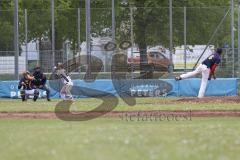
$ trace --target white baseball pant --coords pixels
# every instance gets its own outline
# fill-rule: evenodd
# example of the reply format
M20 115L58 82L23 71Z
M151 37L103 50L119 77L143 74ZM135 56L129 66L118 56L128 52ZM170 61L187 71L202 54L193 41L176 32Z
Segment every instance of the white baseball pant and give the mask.
M68 100L73 98L71 92L71 91L73 84L72 82L67 82L69 83L64 84L60 92L60 95L63 100Z
M198 74L202 73L202 77L200 89L198 94L198 98L200 98L204 97L204 96L206 89L207 85L210 72L210 71L209 67L208 69L206 65L202 64L200 64L194 71L190 72L189 72L185 74L180 75L180 76L182 79L186 79L197 75Z

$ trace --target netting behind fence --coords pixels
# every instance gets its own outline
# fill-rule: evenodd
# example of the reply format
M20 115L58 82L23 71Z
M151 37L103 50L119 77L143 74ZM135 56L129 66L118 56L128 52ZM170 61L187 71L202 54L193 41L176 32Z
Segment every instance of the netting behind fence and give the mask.
M128 70L130 77L137 77L140 71L132 67L144 63L151 65L145 67L153 70L155 74L159 67L165 68L162 72L160 78L169 78L173 77L181 72L192 70L201 55L203 55L199 63L213 52L215 48L220 47L224 49L224 53L222 59L217 75L221 77L235 77L239 76L239 54L236 48L233 56L231 48L231 15L229 6L211 7L173 7L170 15L170 7L137 7L133 5L125 6L121 6L117 3L112 11L110 0L108 3L100 5L92 2L91 15L91 34L91 51L87 51L86 36L86 14L84 6L74 7L69 6L65 8L56 2L55 14L52 18L51 1L46 0L42 6L35 8L34 3L40 3L39 1L27 3L19 8L19 43L20 48L19 59L19 74L25 70L30 70L39 64L45 73L50 73L53 67L57 62L68 63L69 60L88 54L99 58L103 64L99 78L110 78L112 62L112 58L114 54L123 54L128 56L125 64L133 68ZM0 7L0 79L12 79L15 73L14 44L13 8L11 7ZM82 78L88 67L87 61L83 63L73 71L77 78ZM105 45L109 42L114 42L116 45L112 51L106 50ZM131 46L127 48L121 48L121 43L125 41L131 43ZM145 52L145 62L139 59L143 58L141 50L144 45ZM54 40L54 49L51 41ZM53 21L55 26L53 30ZM53 37L53 31L55 36Z

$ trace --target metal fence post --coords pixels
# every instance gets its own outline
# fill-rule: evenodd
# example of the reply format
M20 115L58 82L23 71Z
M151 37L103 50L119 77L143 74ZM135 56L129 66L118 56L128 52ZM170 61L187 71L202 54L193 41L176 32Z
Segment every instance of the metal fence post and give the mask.
M19 28L18 24L19 20L18 13L18 0L14 0L14 41L15 57L14 59L15 63L15 79L18 80L19 78L19 65L18 67L19 63Z
M131 32L131 44L132 42L131 49L131 65L132 63L131 68L131 77L133 80L134 76L133 70L134 72L133 63L133 50L134 44L133 29L133 8L134 7L130 6L130 24L131 30L130 28Z
M55 14L54 7L55 9L55 4L54 0L52 0L52 5L51 12L52 18L51 16L52 22L52 48L51 46L52 50L52 67L56 66L55 65Z
M240 72L240 6L240 0L238 0L238 72L239 72ZM240 75L239 73L239 77Z
M24 15L25 19L24 17L25 21L25 38L26 52L25 50L26 54L26 70L28 70L28 20L27 13L27 9L24 9Z
M81 20L80 13L80 8L78 8L78 12L77 17L78 15L77 21L77 25L78 37L77 41L78 39L77 43L78 41L78 51L80 55L81 45L81 28L80 24Z
M232 52L232 77L235 77L235 51L234 44L235 46L234 41L234 0L231 0L231 38Z
M112 0L112 41L115 42L115 35L116 37L115 32L115 0Z
M187 17L186 12L186 7L184 7L184 70L186 73L187 65L187 34L186 31L187 33L186 24L186 15Z
M226 48L225 50L226 54L226 64L230 63L229 62L228 55L228 50L230 49Z
M170 45L169 47L170 51L170 61L173 62L172 54L173 50L173 31L172 16L172 0L169 0L169 33L170 43L169 41Z
M90 15L91 17L90 10L90 0L85 0L86 17L86 41L87 57L88 72L89 71L87 74L88 78L90 76L91 72L91 20Z

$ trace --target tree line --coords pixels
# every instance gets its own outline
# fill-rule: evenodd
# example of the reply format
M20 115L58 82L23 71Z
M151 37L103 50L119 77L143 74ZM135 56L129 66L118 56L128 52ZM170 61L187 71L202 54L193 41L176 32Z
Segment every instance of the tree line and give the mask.
M128 0L128 3L124 5L119 1L115 0L116 16L116 42L119 43L123 40L130 40L130 7L133 11L133 20L134 41L138 46L141 52L141 62L146 61L146 50L147 46L161 45L167 48L170 46L169 27L169 0ZM219 23L230 7L229 0L173 0L173 46L183 45L184 32L184 17L183 6L187 8L186 12L187 24L187 44L193 45L196 44L206 44ZM77 49L77 8L80 8L81 12L80 17L81 21L80 25L81 31L81 42L85 41L85 0L55 0L55 38L56 50L62 50L63 44L66 40L70 41L73 50ZM51 0L19 0L19 17L20 43L24 44L25 37L24 28L24 9L28 9L28 41L40 40L47 40L51 41ZM91 25L92 37L99 37L106 36L111 37L111 0L91 0ZM4 0L0 2L0 51L14 51L13 38L13 9L14 7L13 0ZM216 36L211 44L222 47L224 43L230 43L230 14L221 26Z

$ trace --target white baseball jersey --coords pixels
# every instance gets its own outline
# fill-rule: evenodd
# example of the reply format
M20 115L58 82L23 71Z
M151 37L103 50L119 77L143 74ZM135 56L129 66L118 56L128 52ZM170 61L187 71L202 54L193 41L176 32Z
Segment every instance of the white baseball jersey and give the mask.
M56 72L56 74L60 77L64 84L67 84L72 85L72 81L69 75L67 74L65 69L58 69Z

